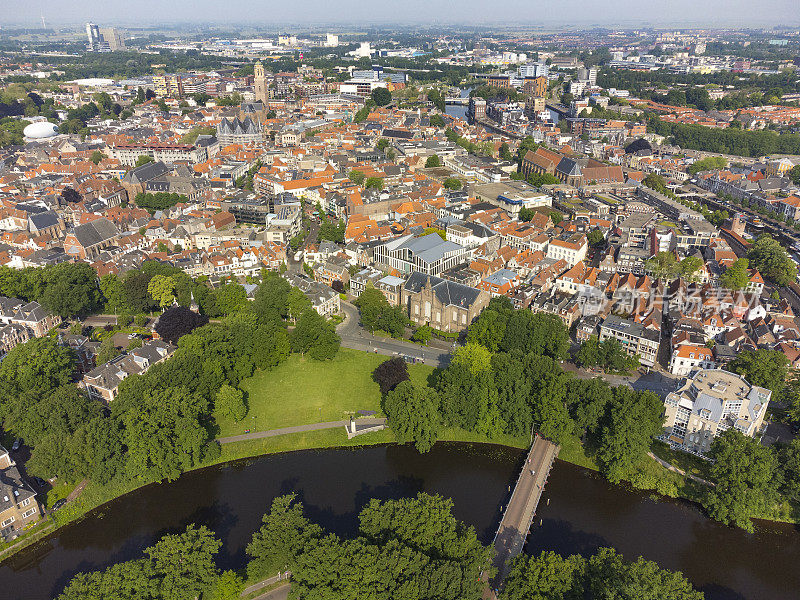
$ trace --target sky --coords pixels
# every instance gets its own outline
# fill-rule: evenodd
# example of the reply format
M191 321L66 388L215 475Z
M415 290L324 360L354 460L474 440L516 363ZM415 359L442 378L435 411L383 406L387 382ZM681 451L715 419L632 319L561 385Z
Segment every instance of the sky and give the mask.
M90 21L105 24L151 24L183 22L242 23L279 25L285 23L301 25L330 23L375 24L379 23L486 24L492 23L562 25L669 25L692 24L704 27L798 25L800 20L799 0L332 0L0 0L0 23L31 25L40 23L42 14L49 25L72 24Z

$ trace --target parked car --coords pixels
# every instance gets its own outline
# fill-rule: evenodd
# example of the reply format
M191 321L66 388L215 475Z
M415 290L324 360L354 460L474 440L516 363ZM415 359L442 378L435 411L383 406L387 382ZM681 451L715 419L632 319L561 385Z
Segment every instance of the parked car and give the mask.
M41 488L45 486L46 485L46 481L41 478L37 477L33 477L32 479L37 486Z
M58 510L66 504L67 500L63 498L57 501L56 501L51 510L53 511L57 511Z
M22 439L18 438L13 442L12 447L12 451L18 451L22 443Z

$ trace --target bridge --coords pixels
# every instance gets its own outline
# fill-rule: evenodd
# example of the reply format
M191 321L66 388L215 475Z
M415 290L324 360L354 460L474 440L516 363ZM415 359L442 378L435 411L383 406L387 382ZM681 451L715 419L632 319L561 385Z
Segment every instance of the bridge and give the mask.
M467 106L469 103L469 97L445 97L445 104L450 105L458 105Z
M500 589L510 569L510 563L522 550L534 517L552 466L560 450L559 446L537 435L524 464L507 506L503 512L502 518L493 542L496 552L493 564L497 573L490 583L491 590ZM494 591L489 591L489 598L494 598Z

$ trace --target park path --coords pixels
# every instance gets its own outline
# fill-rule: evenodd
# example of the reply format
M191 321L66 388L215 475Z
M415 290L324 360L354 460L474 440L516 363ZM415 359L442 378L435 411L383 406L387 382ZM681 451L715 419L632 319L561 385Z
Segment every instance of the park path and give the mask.
M251 600L287 600L291 586L290 582L286 582L278 587L268 591L263 594L259 595Z
M240 596L247 596L264 588L283 580L289 579L291 576L291 571L287 571L268 578L247 587L241 592Z
M677 473L706 486L715 487L715 483L711 482L687 472L658 457L652 452L648 452L648 456L669 470Z
M221 444L252 440L273 437L289 434L345 427L349 424L349 420L341 420L339 421L334 421L287 427L264 431L247 433L233 436L218 438L217 441ZM355 422L360 425L374 426L386 424L386 418L358 418Z

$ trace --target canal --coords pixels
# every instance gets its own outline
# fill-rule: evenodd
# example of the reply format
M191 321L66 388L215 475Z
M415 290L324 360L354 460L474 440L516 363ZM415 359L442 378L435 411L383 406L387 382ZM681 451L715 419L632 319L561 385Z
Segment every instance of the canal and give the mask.
M489 445L437 444L429 454L420 455L410 448L391 446L300 452L269 456L188 473L174 482L148 486L119 499L0 565L0 589L5 600L46 600L58 594L76 572L97 569L141 555L141 551L165 533L176 532L192 522L209 526L224 542L219 558L221 568L239 568L246 563L245 547L275 496L295 491L304 503L308 517L342 536L354 533L358 513L370 498L397 498L423 491L453 498L456 517L474 526L483 542L489 544L523 455L520 451ZM721 526L705 518L697 508L686 503L664 500L609 484L596 474L559 461L554 467L535 521L528 552L550 549L563 553L592 553L601 546L615 546L631 561L641 554L668 569L681 570L711 600L786 600L800 598L800 534L792 525L760 524L754 534Z

